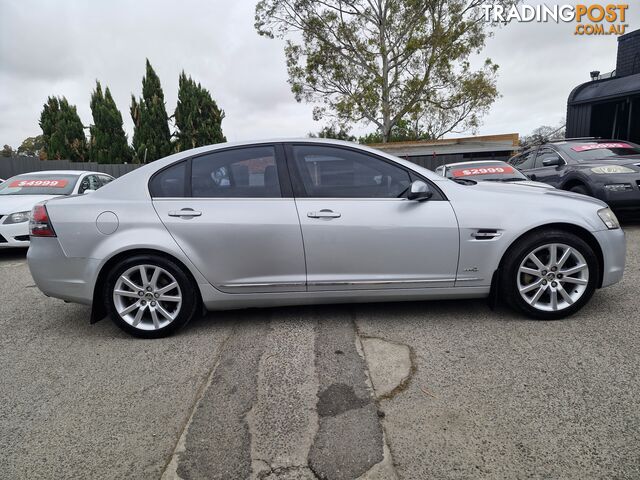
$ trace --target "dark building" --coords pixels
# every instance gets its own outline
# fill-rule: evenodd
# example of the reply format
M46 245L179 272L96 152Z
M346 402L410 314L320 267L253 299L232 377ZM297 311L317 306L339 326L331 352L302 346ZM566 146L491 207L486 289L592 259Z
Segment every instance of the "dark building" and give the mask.
M592 72L592 81L578 86L571 93L568 99L566 133L567 138L590 136L626 140L640 143L640 29L618 37L618 50L616 70L602 76L597 72Z

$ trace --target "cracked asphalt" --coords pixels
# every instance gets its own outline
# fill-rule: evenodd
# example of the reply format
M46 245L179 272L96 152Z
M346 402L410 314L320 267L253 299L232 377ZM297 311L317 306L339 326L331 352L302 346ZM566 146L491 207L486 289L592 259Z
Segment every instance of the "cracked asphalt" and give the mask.
M640 478L640 225L627 225L628 263L623 283L597 292L590 304L572 318L554 322L531 321L501 307L492 312L482 300L282 308L216 313L193 322L172 338L144 342L127 336L108 321L88 325L89 308L46 298L34 287L22 252L0 252L0 478L265 479L367 479Z

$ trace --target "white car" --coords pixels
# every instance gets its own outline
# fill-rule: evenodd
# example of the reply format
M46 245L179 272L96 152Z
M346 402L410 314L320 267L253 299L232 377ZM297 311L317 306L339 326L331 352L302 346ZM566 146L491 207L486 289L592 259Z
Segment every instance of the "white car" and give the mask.
M96 190L114 179L112 176L98 172L62 170L63 171L42 171L23 174L12 177L0 184L0 249L14 247L29 247L29 216L33 206L40 202L60 196L83 194Z

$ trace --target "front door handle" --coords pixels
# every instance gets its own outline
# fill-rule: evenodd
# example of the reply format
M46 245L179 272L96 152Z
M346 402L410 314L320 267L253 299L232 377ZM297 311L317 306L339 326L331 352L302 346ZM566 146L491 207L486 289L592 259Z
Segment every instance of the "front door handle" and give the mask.
M171 211L167 213L171 217L197 217L202 215L202 213L189 208L186 208L179 211Z
M328 209L321 209L323 210L309 212L307 213L307 217L312 218L340 218L341 214Z

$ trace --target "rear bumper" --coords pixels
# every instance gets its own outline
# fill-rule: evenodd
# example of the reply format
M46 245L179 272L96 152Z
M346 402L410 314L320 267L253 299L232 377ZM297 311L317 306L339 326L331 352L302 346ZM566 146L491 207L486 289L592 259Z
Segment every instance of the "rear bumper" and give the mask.
M99 260L87 258L70 258L66 256L57 238L32 238L31 245L27 254L28 265L36 285L45 295L73 302L90 305L93 299L93 290L99 267Z
M592 233L600 245L603 255L603 274L601 287L606 287L614 284L618 282L622 279L624 271L626 258L626 241L624 231L620 228L613 230L605 230Z
M0 223L0 249L5 248L25 248L30 246L29 237L29 226L28 222L22 222L24 223L10 224L9 225Z

